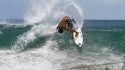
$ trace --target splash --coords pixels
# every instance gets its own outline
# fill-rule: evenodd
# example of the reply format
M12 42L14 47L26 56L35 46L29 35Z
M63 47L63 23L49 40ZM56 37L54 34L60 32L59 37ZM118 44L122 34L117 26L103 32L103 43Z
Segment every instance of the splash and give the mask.
M29 0L31 8L30 7L28 11L27 12L25 17L24 17L27 22L27 23L32 24L34 24L34 26L27 32L22 35L18 36L14 46L11 48L18 50L23 50L29 43L33 41L39 37L43 36L48 35L54 34L56 31L56 27L59 22L62 18L63 16L67 15L75 19L76 19L76 20L82 28L83 20L83 16L81 7L77 4L76 3L75 1L69 0L50 0L52 1L48 0L37 0L39 1Z
M67 15L75 19L76 19L76 20L80 25L81 27L83 23L83 13L82 9L79 4L76 4L78 3L72 0L50 0L52 1L48 0L37 0L39 1L30 0L30 3L31 7L26 14L26 16L24 18L30 23L34 23L42 21L45 21L46 18L47 21L51 21L52 22L51 24L52 24L54 23L53 22L57 21L59 22L59 20L61 20L63 16Z

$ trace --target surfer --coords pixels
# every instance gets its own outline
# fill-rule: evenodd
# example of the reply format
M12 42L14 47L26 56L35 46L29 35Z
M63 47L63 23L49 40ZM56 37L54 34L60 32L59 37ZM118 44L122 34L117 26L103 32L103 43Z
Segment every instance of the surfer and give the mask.
M78 32L73 29L73 23L71 22L75 22L75 20L70 18L69 16L64 16L63 19L62 19L57 27L59 33L63 33L64 30L67 30L71 32L72 36L73 39L73 32L77 33L74 35L77 37L78 36Z

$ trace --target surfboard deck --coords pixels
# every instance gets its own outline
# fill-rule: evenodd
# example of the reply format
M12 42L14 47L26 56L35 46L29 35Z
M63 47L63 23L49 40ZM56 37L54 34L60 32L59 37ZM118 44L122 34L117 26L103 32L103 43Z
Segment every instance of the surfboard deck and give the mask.
M76 34L74 31L73 34L74 39L73 40L77 46L78 45L80 48L83 44L83 37L81 29L82 28L78 28L76 31L79 33L77 37L75 36Z

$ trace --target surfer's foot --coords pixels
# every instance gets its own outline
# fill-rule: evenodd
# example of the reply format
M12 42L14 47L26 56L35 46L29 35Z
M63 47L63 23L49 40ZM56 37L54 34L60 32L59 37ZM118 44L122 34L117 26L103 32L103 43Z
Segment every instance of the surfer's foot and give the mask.
M78 33L79 34L77 31L75 36L78 37Z

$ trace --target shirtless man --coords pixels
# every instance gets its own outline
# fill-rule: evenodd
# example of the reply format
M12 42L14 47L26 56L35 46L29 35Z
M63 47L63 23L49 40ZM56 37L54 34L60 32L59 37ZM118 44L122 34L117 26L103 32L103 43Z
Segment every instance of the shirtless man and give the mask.
M63 18L57 27L59 33L63 33L64 30L67 30L71 32L72 36L73 39L73 32L77 33L76 34L75 36L77 37L78 36L78 32L73 29L73 23L72 25L71 20L69 16L67 16L63 17Z

